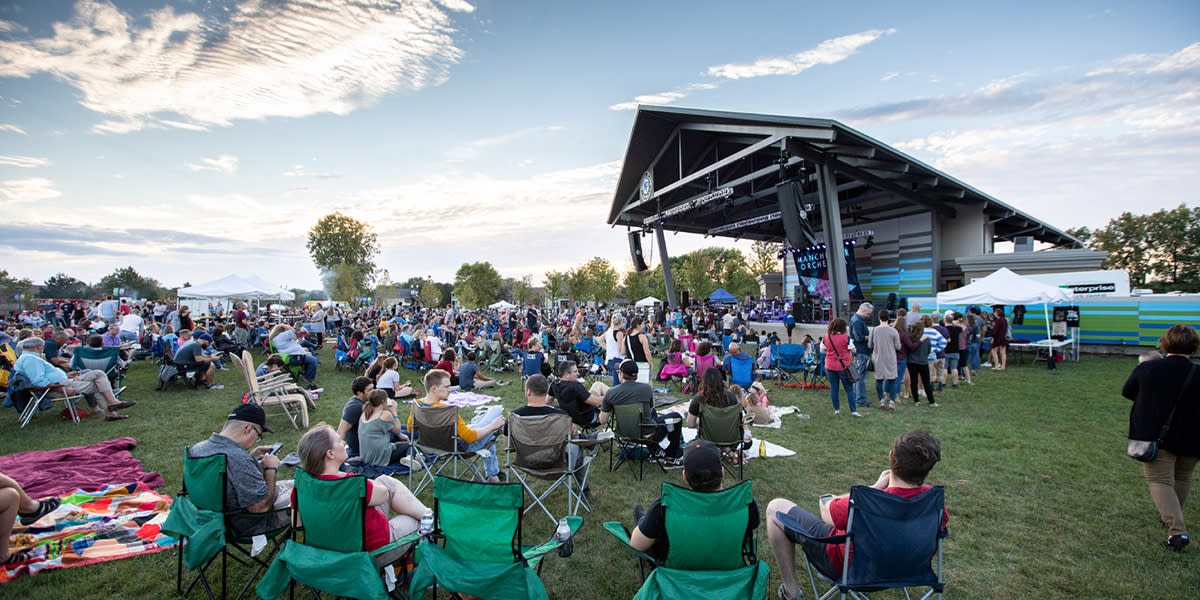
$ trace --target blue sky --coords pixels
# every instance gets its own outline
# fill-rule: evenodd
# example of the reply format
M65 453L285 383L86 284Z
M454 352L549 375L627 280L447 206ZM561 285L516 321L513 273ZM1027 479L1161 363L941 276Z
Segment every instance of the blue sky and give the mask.
M399 281L414 275L449 281L461 263L489 260L505 276L541 275L603 255L621 270L630 267L624 232L604 225L637 103L839 119L1057 227L1101 226L1124 210L1140 213L1199 201L1190 180L1200 162L1200 4L1195 2L907 3L725 2L513 2L450 0L173 1L20 1L0 3L0 238L0 268L39 282L58 270L91 282L125 264L170 286L250 272L287 287L319 288L319 275L304 250L305 233L320 216L337 209L372 224L384 248L377 262ZM678 234L667 240L672 253L728 242Z

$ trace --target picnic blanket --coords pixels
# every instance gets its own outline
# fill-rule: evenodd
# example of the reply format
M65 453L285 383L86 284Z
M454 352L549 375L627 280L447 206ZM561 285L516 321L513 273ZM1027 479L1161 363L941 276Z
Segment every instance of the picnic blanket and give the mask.
M782 446L761 439L757 437L753 437L750 449L745 451L743 455L747 458L755 459L759 458L759 447L761 442L765 442L766 458L779 457L786 457L795 455L795 452ZM685 427L682 432L683 444L695 439L698 431L694 428L687 428Z
M469 391L455 391L450 393L448 399L444 404L460 407L471 407L500 401L500 397L489 396Z
M800 415L800 418L808 418L808 415L798 413L797 407L791 406L770 406L766 408L771 413L771 421L764 424L753 423L753 427L763 427L777 429L782 428L782 416L795 413Z
M78 489L92 491L100 489L116 482L140 482L151 488L161 487L165 483L158 472L146 472L141 463L127 450L136 447L136 439L125 437L86 446L73 447L44 451L30 451L0 456L0 471L16 480L30 497L59 496Z
M77 490L62 498L62 505L55 511L27 528L17 524L10 542L13 551L40 546L46 550L40 559L0 569L0 583L6 583L23 573L36 573L42 570L89 564L160 551L175 546L176 540L160 532L159 528L169 512L171 499L153 491L143 481L127 484L109 485L98 491Z

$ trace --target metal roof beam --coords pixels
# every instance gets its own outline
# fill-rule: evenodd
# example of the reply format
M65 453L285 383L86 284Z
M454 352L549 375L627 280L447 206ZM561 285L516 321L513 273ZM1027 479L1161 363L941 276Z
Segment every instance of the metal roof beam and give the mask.
M668 193L718 170L723 167L731 164L779 141L781 137L772 136L701 169L695 171L659 190L655 191L649 201L660 199ZM628 211L647 202L640 200L626 206L623 210ZM726 184L721 187L730 187L734 184Z
M775 127L744 125L729 125L709 123L685 123L680 126L687 130L744 135L750 134L768 137L793 137L830 142L834 141L834 134L832 130L825 128L814 128L779 126Z

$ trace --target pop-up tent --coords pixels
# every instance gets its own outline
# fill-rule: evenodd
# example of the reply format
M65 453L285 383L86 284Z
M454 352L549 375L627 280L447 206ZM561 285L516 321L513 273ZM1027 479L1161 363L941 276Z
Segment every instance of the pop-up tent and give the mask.
M656 304L661 304L662 301L652 296L649 296L636 302L635 305L637 307L650 307Z
M708 300L712 302L723 303L737 303L737 298L723 289L719 288L708 297Z
M488 306L488 308L492 309L496 309L503 310L514 308L517 306L504 300L501 300Z
M270 286L258 276L242 277L232 274L222 278L202 284L181 288L178 292L179 298L210 298L261 299L267 298L290 301L295 299L295 294L287 290Z
M952 305L975 304L989 306L994 305L1043 304L1046 314L1047 339L1050 337L1050 321L1048 308L1050 304L1070 303L1073 298L1073 291L1041 283L1021 276L1006 268L1001 268L988 276L963 287L936 294L937 305L948 304Z

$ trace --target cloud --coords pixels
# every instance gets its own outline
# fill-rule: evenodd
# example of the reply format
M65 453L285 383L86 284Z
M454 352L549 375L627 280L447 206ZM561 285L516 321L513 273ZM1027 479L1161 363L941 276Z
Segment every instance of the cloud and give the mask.
M54 199L62 196L62 192L54 188L54 184L51 180L44 178L29 178L25 179L0 181L0 194L13 203L31 203ZM10 205L3 208L11 208Z
M815 47L786 57L771 57L761 58L750 64L727 64L708 67L706 71L707 76L733 80L770 75L795 75L819 64L833 64L848 58L861 47L887 34L893 33L895 29L866 31L823 41ZM639 104L669 104L690 95L694 91L716 89L720 82L698 82L674 90L636 96L633 100L609 105L611 111L636 110Z
M345 176L339 173L323 172L311 172L306 170L304 165L298 164L291 170L282 172L282 176L295 177L311 177L321 179L338 179Z
M562 126L543 126L526 128L495 136L469 141L454 147L445 153L454 163L475 158L482 152L487 149L507 144L519 139L533 134L558 131L564 130Z
M24 168L28 168L45 167L50 165L50 160L47 158L22 156L16 155L0 155L0 165L12 166Z
M0 77L27 77L46 72L79 90L82 105L106 118L92 128L96 133L126 133L152 127L196 129L230 125L233 120L307 116L322 113L343 115L392 93L418 90L447 81L450 67L464 55L454 41L450 12L472 12L473 6L461 0L417 0L401 3L330 0L303 3L245 2L234 4L226 12L206 11L203 16L165 6L136 19L103 0L80 0L70 21L55 24L53 37L0 41Z
M748 64L737 64L733 63L711 67L706 71L709 76L733 79L739 79L775 75L794 75L820 64L833 64L844 60L857 52L859 48L895 31L895 29L880 30L876 29L848 35L823 41L814 48L784 57L765 57Z
M193 171L215 171L230 175L234 174L237 170L239 160L237 156L226 154L222 154L215 158L201 158L199 163L189 163L186 166Z
M19 134L26 135L25 131L17 125L0 123L0 132L10 132Z
M25 32L29 30L25 26L12 21L0 20L0 33Z

